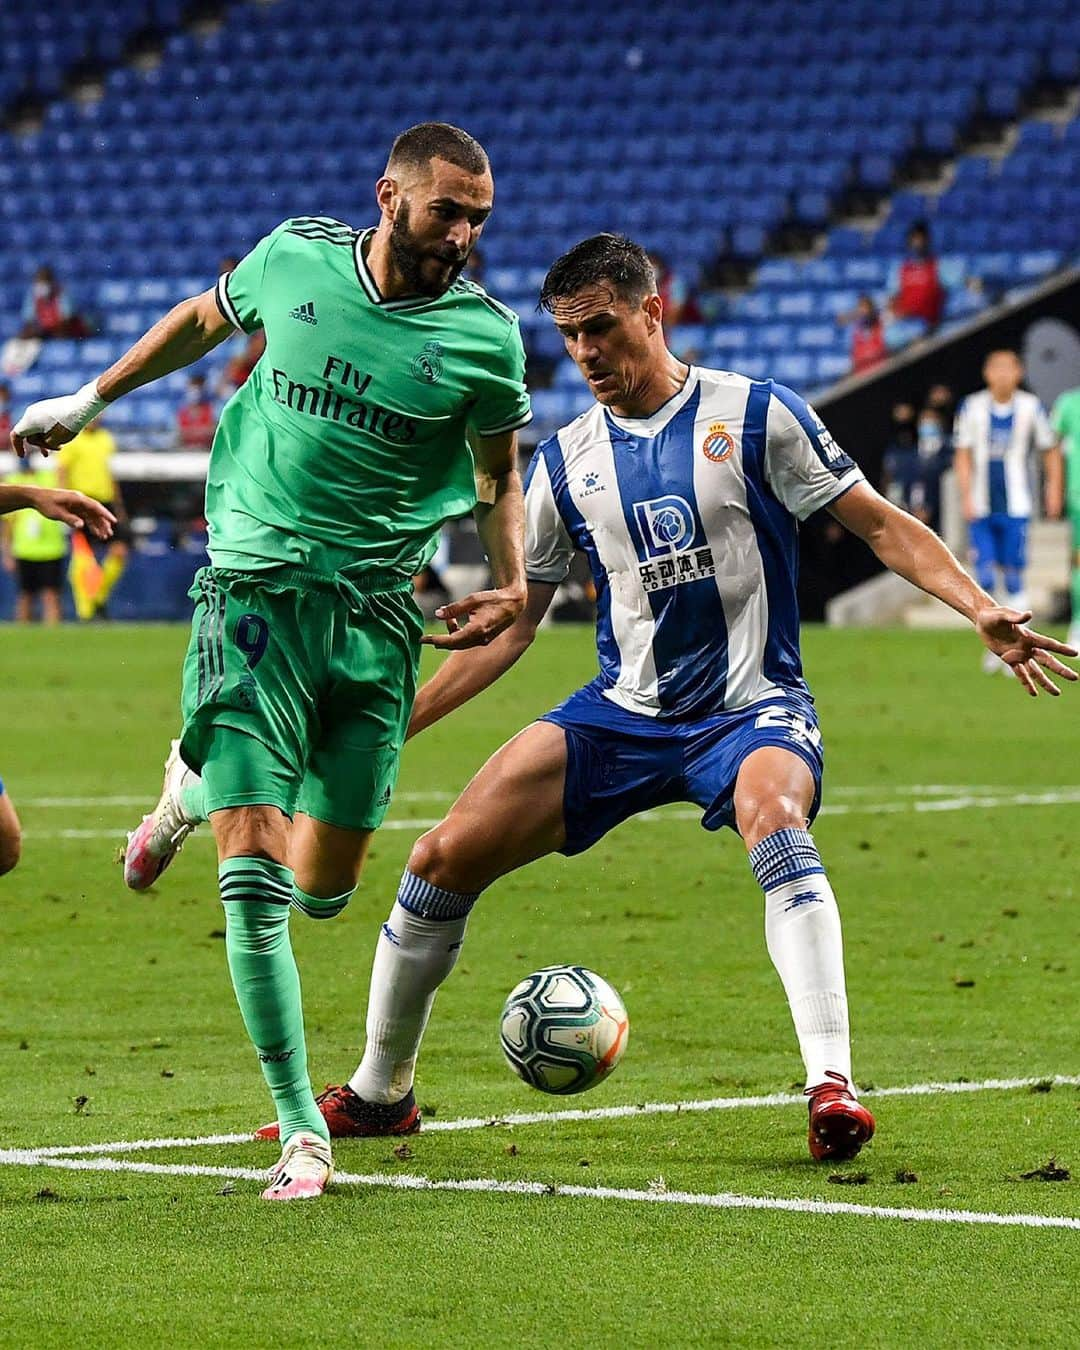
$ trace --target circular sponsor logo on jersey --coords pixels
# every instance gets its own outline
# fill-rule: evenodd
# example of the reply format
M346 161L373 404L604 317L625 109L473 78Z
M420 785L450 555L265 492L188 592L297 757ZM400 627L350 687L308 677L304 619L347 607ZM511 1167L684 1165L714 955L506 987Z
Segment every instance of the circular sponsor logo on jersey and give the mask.
M727 432L723 423L714 423L710 427L702 447L705 457L711 461L719 463L724 461L734 452L734 441L731 435Z
M411 364L411 372L414 377L423 382L431 384L437 383L442 376L444 368L442 356L444 350L438 341L430 341L424 345L422 351L415 356Z

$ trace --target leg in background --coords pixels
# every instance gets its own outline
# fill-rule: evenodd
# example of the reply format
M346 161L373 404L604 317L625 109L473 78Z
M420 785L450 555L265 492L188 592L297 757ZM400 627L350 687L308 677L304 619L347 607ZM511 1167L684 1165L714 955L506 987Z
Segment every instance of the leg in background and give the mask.
M345 829L297 812L291 835L289 860L294 876L293 905L308 917L319 919L333 918L344 910L355 890L375 831Z
M18 863L21 853L21 829L18 817L9 795L5 791L0 781L0 875L10 872Z

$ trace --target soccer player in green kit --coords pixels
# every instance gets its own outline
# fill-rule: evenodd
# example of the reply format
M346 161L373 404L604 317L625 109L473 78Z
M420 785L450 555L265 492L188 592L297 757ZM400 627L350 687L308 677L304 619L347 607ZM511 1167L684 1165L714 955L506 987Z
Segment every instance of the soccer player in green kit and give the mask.
M1054 403L1050 418L1052 429L1059 438L1059 452L1064 454L1065 482L1064 506L1071 524L1072 538L1071 572L1070 576L1071 618L1068 640L1072 646L1080 642L1080 387L1062 393ZM1061 515L1062 502L1056 502L1056 509L1048 512L1053 516Z
M475 507L495 586L440 610L449 633L426 641L453 648L487 643L517 618L524 600L522 495L516 464L516 430L530 419L517 317L459 276L492 208L493 183L485 151L470 135L445 124L426 122L399 135L376 189L381 221L365 232L325 218L289 219L261 241L214 289L175 308L106 373L74 396L32 404L12 432L13 446L58 447L118 396L201 357L236 330L266 332L266 354L221 414L206 484L211 566L196 577L192 634L183 670L182 733L169 758L161 800L128 841L124 880L136 890L152 884L196 824L209 818L217 844L229 966L241 1011L275 1103L283 1152L263 1196L272 1200L321 1195L333 1171L327 1129L313 1097L307 1070L299 981L287 930L291 905L319 918L339 913L355 887L371 837L388 808L416 686L422 620L411 596L411 578L428 563L442 523Z

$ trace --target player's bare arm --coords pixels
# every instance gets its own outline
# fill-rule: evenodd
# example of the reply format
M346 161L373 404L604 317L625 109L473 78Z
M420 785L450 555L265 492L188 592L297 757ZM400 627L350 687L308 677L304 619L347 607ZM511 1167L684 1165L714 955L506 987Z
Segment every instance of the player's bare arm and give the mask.
M447 635L428 635L422 640L429 645L452 650L488 644L515 622L525 604L526 590L524 567L524 512L521 480L517 467L516 433L508 433L488 438L473 436L470 441L476 462L478 503L475 512L478 528L491 568L495 588L472 594L436 610L436 616L447 624Z
M865 541L887 568L957 610L974 625L984 644L1010 666L1029 695L1036 696L1040 687L1054 696L1061 692L1046 672L1074 682L1080 677L1053 654L1077 656L1077 649L1025 627L1032 614L998 606L964 569L942 540L919 520L891 504L866 483L858 483L829 507L831 515Z
M30 507L48 518L60 521L74 528L86 527L91 534L102 540L111 537L116 517L101 504L79 492L65 489L53 489L31 485L0 485L0 514Z
M525 606L516 620L488 645L482 645L467 651L452 653L441 665L435 675L420 688L415 701L406 739L424 730L487 688L505 673L531 645L539 625L551 604L557 589L553 584L529 581Z
M102 375L71 395L42 400L30 405L11 431L11 447L22 458L28 445L47 455L71 439L112 401L167 374L190 365L212 350L236 330L221 312L212 289L175 306Z

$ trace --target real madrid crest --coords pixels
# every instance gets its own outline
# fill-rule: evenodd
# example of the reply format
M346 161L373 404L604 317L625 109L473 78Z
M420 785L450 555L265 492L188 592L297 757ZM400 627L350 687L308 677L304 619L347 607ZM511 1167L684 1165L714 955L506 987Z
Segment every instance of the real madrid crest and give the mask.
M706 458L713 462L719 463L724 461L731 456L735 447L733 437L726 431L724 423L718 422L710 425L708 433L703 443L702 449Z
M443 374L444 366L442 357L443 351L442 345L436 341L428 341L424 346L421 352L414 357L410 367L412 375L419 380L433 385L439 381Z

